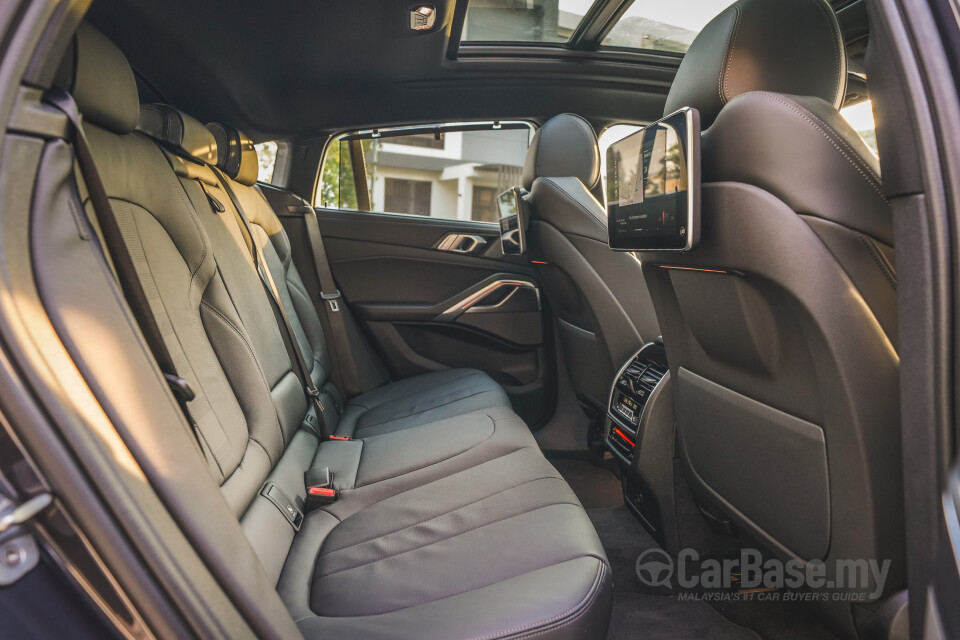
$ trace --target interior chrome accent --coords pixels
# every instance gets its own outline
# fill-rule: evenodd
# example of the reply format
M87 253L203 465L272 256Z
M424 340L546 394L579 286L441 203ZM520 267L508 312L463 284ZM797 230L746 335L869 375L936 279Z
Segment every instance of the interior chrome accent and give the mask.
M469 295L451 306L438 316L437 320L450 320L464 313L474 313L487 312L502 306L521 288L532 289L536 294L539 305L539 289L533 282L519 279L504 279L502 280L495 280L474 293ZM487 305L481 305L477 304L490 294L501 287L513 287L513 291L509 292L506 296L495 304Z
M487 240L481 236L472 234L448 233L441 241L437 247L437 250L466 254L475 253L487 244Z

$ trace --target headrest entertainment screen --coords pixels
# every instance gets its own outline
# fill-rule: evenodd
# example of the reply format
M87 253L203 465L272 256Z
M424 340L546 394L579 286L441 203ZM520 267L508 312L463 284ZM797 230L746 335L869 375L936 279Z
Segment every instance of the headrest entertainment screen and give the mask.
M498 195L497 202L500 213L501 245L502 250L505 255L526 255L525 229L526 225L526 204L523 197L525 192L519 188L512 188Z
M612 249L636 251L691 250L698 242L700 215L700 129L699 114L696 109L684 108L609 146L606 159L609 245Z

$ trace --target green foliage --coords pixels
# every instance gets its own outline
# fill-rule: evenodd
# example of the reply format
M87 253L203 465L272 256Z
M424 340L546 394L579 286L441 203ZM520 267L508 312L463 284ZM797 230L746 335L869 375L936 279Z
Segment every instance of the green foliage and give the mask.
M357 196L352 167L349 141L335 141L328 150L321 175L321 179L317 198L319 206L324 207L356 210L358 206ZM361 144L365 160L368 186L373 184L376 170L378 153L380 147L379 140L363 140Z

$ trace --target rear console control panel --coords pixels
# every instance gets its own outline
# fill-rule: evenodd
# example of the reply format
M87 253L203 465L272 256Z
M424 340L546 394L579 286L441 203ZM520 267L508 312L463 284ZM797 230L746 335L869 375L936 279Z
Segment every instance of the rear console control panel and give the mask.
M622 460L628 462L632 461L640 438L641 418L645 407L654 390L666 374L667 368L662 346L652 343L645 346L623 366L614 382L611 391L608 414L612 421L606 440L608 449Z

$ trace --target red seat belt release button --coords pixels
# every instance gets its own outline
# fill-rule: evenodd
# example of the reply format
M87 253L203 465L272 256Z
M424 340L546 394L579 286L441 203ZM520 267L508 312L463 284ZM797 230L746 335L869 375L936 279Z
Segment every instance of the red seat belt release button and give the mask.
M337 501L338 497L338 493L336 489L329 487L312 486L307 488L305 504L308 511L320 506L331 504Z
M335 440L339 440L348 441L352 438L345 436L330 435L328 439Z

